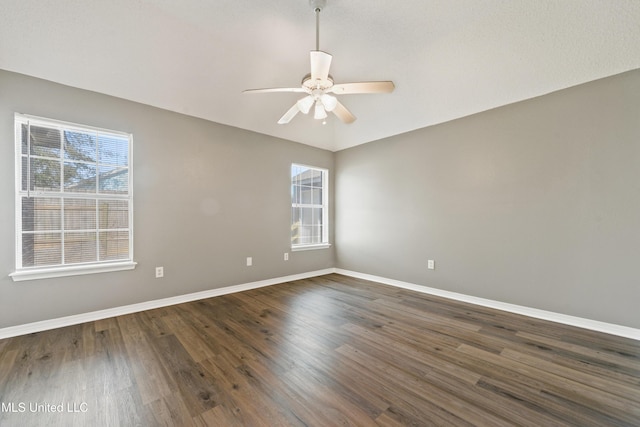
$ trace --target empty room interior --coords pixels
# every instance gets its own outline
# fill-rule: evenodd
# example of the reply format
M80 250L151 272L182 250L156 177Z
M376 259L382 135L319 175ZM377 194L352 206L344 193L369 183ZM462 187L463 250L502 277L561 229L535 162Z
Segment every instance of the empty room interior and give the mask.
M209 2L201 0L75 1L1 0L0 13L0 425L353 426L640 425L640 2L632 0L584 0L569 2L296 0Z

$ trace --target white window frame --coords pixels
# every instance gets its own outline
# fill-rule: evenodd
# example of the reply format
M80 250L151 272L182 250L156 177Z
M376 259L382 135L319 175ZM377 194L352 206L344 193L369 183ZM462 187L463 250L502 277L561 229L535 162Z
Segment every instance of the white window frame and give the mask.
M15 247L16 271L8 275L15 281L20 281L117 271L134 269L137 263L133 261L133 200L132 145L133 139L131 134L127 133L45 118L15 113L14 123L15 127L15 205L16 227L15 231L16 241ZM63 199L67 198L95 200L128 200L128 224L129 238L128 259L64 264L64 256L61 264L30 267L23 267L22 262L22 198L28 195ZM128 195L111 195L97 192L85 194L81 193L65 193L62 187L59 191L35 191L22 189L22 124L86 132L104 133L128 138ZM61 232L64 240L64 219L62 217ZM64 154L60 155L64 165ZM96 158L96 165L100 164Z
M290 186L293 186L292 177L292 171L294 167L303 167L317 171L322 174L322 199L321 204L308 204L296 203L293 199L293 189L291 192L291 213L290 224L292 227L295 225L293 211L298 208L322 208L322 241L315 243L307 243L291 244L291 251L299 251L321 249L325 249L330 247L329 236L329 170L324 168L298 163L292 163L290 167Z

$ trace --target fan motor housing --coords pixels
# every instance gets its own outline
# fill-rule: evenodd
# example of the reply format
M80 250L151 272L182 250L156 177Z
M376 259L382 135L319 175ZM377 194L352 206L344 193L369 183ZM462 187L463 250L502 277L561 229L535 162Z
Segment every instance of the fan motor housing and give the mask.
M310 90L311 91L319 89L323 90L323 91L333 87L334 83L332 76L329 74L326 80L322 80L318 79L314 80L311 78L311 74L309 72L302 80L302 86Z

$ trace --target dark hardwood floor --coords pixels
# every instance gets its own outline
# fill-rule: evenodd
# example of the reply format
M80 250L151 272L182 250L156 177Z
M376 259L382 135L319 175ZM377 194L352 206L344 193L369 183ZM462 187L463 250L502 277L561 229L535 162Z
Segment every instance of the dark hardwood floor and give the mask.
M0 426L131 426L135 425L224 426L452 425L595 426L640 426L640 342L543 321L342 276L329 275L4 340L0 340Z

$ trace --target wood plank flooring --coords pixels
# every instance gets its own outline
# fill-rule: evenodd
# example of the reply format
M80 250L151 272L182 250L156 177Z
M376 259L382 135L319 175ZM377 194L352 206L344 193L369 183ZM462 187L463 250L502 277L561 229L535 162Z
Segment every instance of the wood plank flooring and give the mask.
M640 342L565 326L334 274L8 339L0 340L0 426L9 426L329 426L507 426L640 426Z

